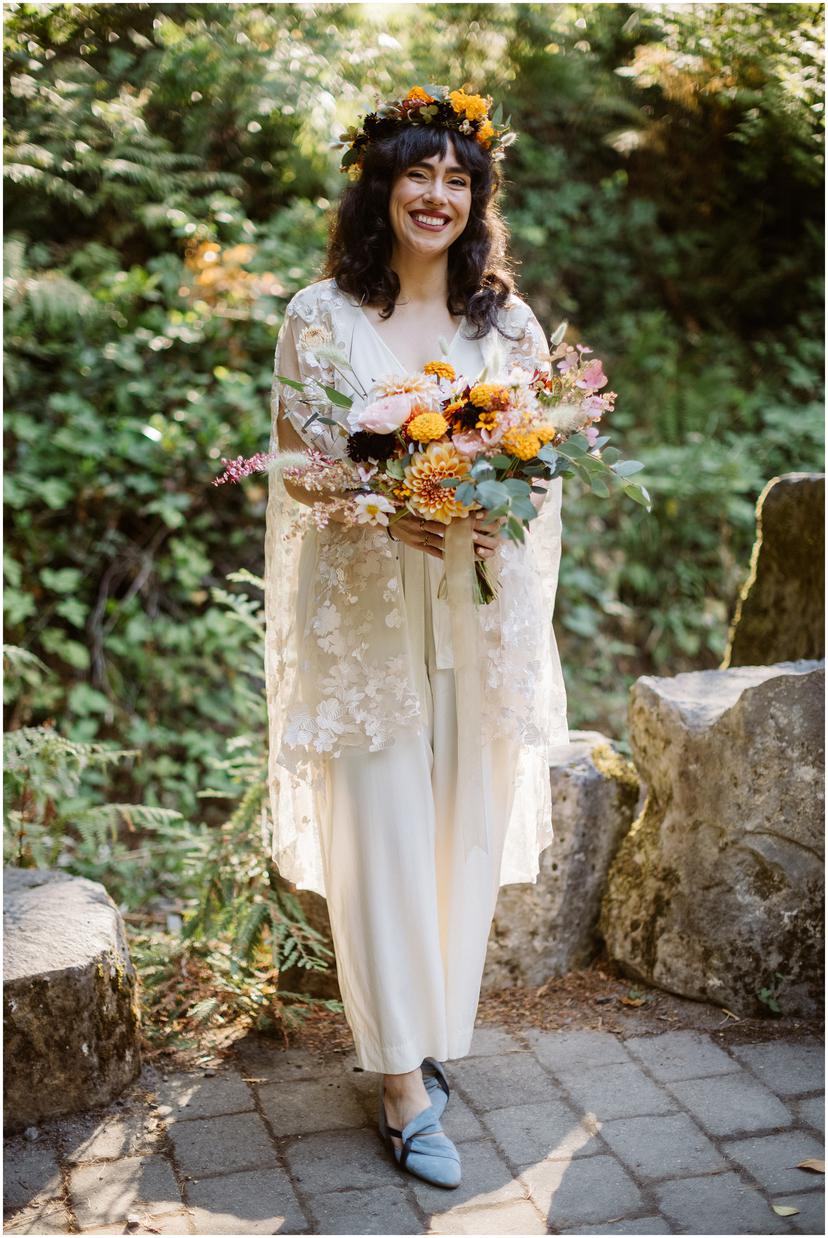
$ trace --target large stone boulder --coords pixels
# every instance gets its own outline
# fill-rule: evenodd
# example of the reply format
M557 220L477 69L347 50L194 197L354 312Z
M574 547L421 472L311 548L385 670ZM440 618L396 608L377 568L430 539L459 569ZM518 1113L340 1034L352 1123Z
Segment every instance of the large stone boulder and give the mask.
M53 870L8 868L4 869L4 1127L10 1133L49 1117L83 1110L110 1101L140 1072L139 1016L135 972L130 959L121 915L101 884Z
M589 963L600 950L597 923L608 867L622 839L628 833L635 814L640 787L634 767L603 734L593 731L572 732L570 745L561 749L561 759L551 765L553 843L541 854L538 882L506 885L500 888L487 953L482 989L496 989L516 984L535 985Z
M823 995L824 660L803 661L679 674L672 678L642 677L631 688L629 709L630 739L634 762L647 786L646 801L610 868L599 924L609 952L628 975L690 998L711 1001L742 1016L767 1015L776 1003L785 1015L812 1017L820 1013Z
M740 595L729 632L727 647L720 670L739 665L767 665L789 660L822 658L825 654L825 587L824 560L825 474L792 473L771 479L763 490L756 504L756 535L748 576Z

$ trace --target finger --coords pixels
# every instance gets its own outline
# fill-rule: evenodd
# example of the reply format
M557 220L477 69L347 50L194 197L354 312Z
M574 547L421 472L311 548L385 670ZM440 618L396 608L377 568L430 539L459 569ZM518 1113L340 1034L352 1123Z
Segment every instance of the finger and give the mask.
M479 534L474 534L474 541L479 546L487 546L493 551L500 539L497 537L490 534L484 534L484 532L479 532Z

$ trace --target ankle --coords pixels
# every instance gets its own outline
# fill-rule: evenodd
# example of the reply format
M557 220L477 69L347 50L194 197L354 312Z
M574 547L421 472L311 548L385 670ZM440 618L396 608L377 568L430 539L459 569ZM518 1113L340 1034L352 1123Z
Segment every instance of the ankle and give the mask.
M420 1068L414 1070L401 1074L387 1074L383 1076L383 1090L385 1095L391 1098L405 1096L418 1089L418 1085L423 1086Z

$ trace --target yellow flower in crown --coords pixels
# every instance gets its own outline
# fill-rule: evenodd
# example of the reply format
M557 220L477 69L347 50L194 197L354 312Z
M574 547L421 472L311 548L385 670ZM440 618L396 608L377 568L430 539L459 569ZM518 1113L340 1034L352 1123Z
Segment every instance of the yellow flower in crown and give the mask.
M481 120L486 119L491 99L486 100L479 95L466 94L464 90L454 90L448 96L455 111L470 120Z
M476 136L479 143L488 148L489 140L495 133L494 127L487 119L477 132Z
M460 455L450 442L433 442L423 451L415 453L404 473L405 482L410 488L409 506L420 515L447 524L456 516L463 515L468 509L456 500L453 488L440 486L441 479L452 477L463 478L469 471L470 461Z
M339 170L355 181L361 178L366 148L374 142L386 137L408 124L447 128L471 137L490 154L492 162L501 161L506 147L515 140L516 135L510 128L510 117L503 121L501 104L490 114L493 98L474 93L468 82L459 89L450 91L446 85L413 86L403 97L383 102L378 96L376 109L361 118L361 124L350 126L331 147L344 149Z
M403 101L407 103L412 101L416 101L426 103L430 103L434 101L433 97L425 91L420 86L414 86L408 93Z

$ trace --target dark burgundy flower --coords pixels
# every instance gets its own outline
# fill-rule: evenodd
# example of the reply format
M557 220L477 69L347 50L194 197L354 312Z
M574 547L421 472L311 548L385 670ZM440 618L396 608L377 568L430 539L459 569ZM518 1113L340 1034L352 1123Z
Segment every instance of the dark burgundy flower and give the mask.
M372 461L382 462L388 459L394 454L397 443L397 439L394 433L382 434L360 430L349 435L346 449L350 459L357 463Z

